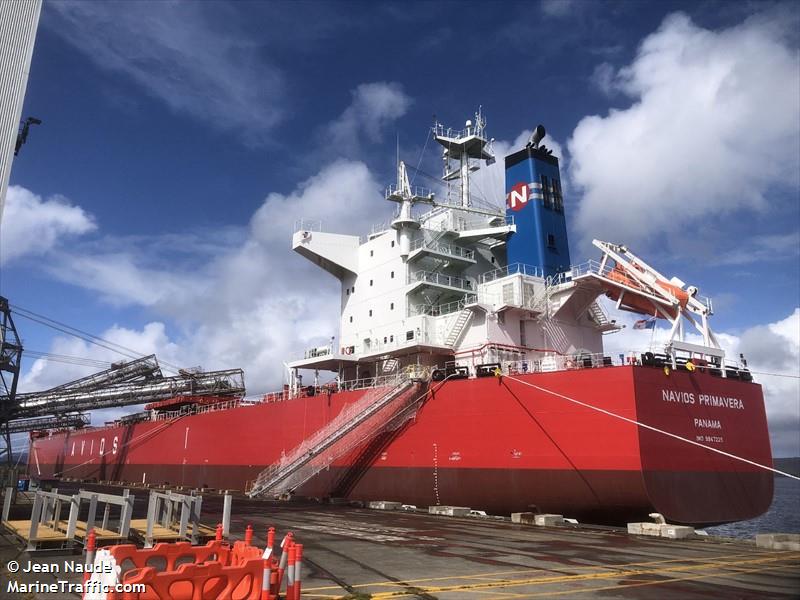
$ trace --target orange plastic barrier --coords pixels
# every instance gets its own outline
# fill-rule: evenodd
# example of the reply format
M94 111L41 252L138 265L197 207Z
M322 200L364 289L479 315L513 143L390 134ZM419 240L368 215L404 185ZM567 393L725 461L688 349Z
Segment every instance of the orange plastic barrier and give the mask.
M300 600L300 562L302 558L302 546L295 544L291 532L287 534L281 545L280 559L273 554L275 530L270 528L267 535L267 552L251 544L253 537L252 528L248 526L244 541L237 541L232 544L218 539L201 546L192 546L189 542L161 543L149 549L138 549L132 545L111 546L108 550L123 571L119 584L141 584L145 586L145 592L109 592L106 600L277 600L286 573L287 577L285 600Z
M139 600L206 600L219 599L242 600L260 600L263 563L261 558L247 560L238 565L228 567L216 562L211 562L204 564L183 564L175 571L159 572L150 567L129 572L123 575L122 584L144 584L146 592L133 594L108 594L109 600L135 598Z
M204 546L192 546L190 542L160 543L149 549L139 549L134 545L120 545L107 548L116 561L116 563L124 569L131 568L143 569L149 567L159 571L175 571L178 567L177 562L198 564L210 561L218 561L224 564L229 564L232 549L229 543L215 540L208 543ZM133 565L125 565L125 561L130 561Z

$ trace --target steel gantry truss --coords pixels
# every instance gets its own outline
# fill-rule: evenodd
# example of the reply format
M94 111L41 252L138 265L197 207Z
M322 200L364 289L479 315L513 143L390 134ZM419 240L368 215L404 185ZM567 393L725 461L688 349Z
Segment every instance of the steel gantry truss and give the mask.
M24 418L47 415L54 415L148 403L183 395L203 395L240 396L245 394L244 375L241 369L193 373L185 372L177 376L156 378L149 381L140 381L126 382L90 390L74 389L57 389L28 395L18 403L14 418Z
M37 430L85 426L91 421L86 411L156 402L178 396L204 395L240 397L245 394L244 374L241 369L234 369L204 372L200 370L181 370L178 375L167 377L163 375L155 355L146 356L129 361L113 364L107 369L44 391L17 394L23 348L12 318L8 300L0 296L0 397L0 434L4 438L6 449L0 452L7 455L7 461L11 460L11 434Z
M90 416L85 413L79 413L75 414L69 414L41 417L30 419L19 419L11 421L8 425L9 432L12 434L17 433L23 433L32 431L52 429L77 428L84 427L90 423Z
M0 381L2 385L0 401L0 425L5 443L5 449L0 451L0 456L6 454L7 463L11 464L12 458L9 422L16 407L16 393L20 372L20 365L23 348L12 318L8 300L0 296Z

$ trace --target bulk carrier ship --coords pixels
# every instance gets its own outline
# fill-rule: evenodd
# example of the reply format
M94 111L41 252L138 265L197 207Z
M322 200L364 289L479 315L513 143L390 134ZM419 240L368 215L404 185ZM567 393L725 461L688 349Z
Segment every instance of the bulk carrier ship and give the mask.
M393 500L420 506L461 504L500 515L518 511L554 512L596 522L639 520L655 510L672 522L700 525L749 519L765 512L772 500L773 474L752 464L772 465L762 390L745 368L727 359L709 325L712 303L677 278L667 278L623 246L595 240L600 260L571 264L558 159L542 143L544 129L539 125L525 147L505 156L505 209L498 209L475 202L469 186L474 171L496 159L480 112L459 131L435 124L430 133L442 150L446 191L441 197L412 185L404 163L398 163L397 182L386 190L385 199L397 205L393 220L362 238L325 231L319 223L299 221L291 243L294 250L340 281L341 320L338 341L306 351L304 358L287 363L287 386L255 400L242 395L178 393L145 406L145 411L100 428L38 433L32 436L28 469L35 480L70 478L237 489L255 496L341 497L356 500ZM639 313L646 328L657 320L670 326L666 344L655 351L606 354L602 339L620 328L603 310L600 297L610 298L618 309Z

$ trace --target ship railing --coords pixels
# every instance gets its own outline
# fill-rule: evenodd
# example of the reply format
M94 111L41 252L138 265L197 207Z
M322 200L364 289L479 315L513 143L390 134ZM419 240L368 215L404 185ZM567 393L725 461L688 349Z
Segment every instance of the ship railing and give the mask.
M670 357L654 345L648 350L639 350L620 353L613 356L605 353L591 353L583 352L562 354L555 352L531 352L528 357L512 360L499 360L503 373L514 374L576 370L627 365L664 367L671 366ZM690 359L697 371L707 370L715 375L721 375L719 365L695 356L676 356L676 366L683 370ZM725 360L725 366L728 377L735 377L748 380L752 377L745 363ZM489 356L484 359L491 363L493 357Z
M348 391L364 389L375 387L384 387L397 385L407 378L404 373L393 373L393 374L347 380L342 381L335 384L338 391Z
M294 223L294 232L302 231L321 232L322 230L322 220L316 219L298 218Z
M474 251L457 246L443 243L438 241L430 240L418 239L410 245L409 250L412 252L424 247L438 253L461 257L470 260L474 260Z
M410 198L429 198L433 196L432 190L431 189L418 186L410 186ZM385 188L385 198L389 199L393 197L404 197L404 190L396 184L391 184Z
M451 231L466 232L473 230L478 230L505 225L506 226L511 226L515 224L515 217L512 215L505 215L501 214L495 215L480 215L468 217L464 214L459 214L451 213L449 223L444 221L441 224L442 229Z
M339 414L321 429L307 438L289 453L283 454L278 462L262 471L256 479L249 493L250 496L271 492L275 495L294 489L312 477L321 470L327 468L333 460L355 448L364 438L369 439L387 426L371 417L396 400L414 384L407 379L389 390L379 389L373 390L341 410ZM358 439L352 440L351 431ZM366 431L362 431L361 427L367 427Z
M417 220L422 223L449 210L449 206L438 204L437 206L430 210L419 215ZM436 229L428 229L431 231L439 231Z
M289 396L287 390L278 391L270 392L263 394L258 402L262 403L279 402L286 400Z
M457 129L446 127L440 123L437 123L432 126L432 132L434 136L452 139L457 139L467 137L474 135L482 138L484 134L484 129L481 123L477 123L463 129Z
M361 244L369 240L370 236L387 230L391 228L391 224L394 219L389 219L371 225L370 234L365 236L360 236Z
M316 394L329 392L334 393L342 391L350 391L395 385L399 380L400 374L396 373L391 373L393 374L338 381L334 380L317 386L311 386ZM255 403L269 403L286 401L292 397L288 390L278 391L263 394ZM301 391L305 394L308 388L304 386Z
M364 441L395 423L396 412L386 421L373 421L372 417L404 395L416 382L425 381L430 377L430 369L421 366L411 365L395 376L392 385L370 391L342 409L337 416L316 432L305 439L287 454L283 454L277 463L268 467L259 474L249 492L251 496L269 491L279 492L296 488L340 456L350 451ZM345 436L349 436L350 432L356 432L357 439L345 442ZM406 398L413 404L421 400L423 396ZM342 444L334 447L342 439Z
M420 315L433 316L440 316L460 311L467 305L477 303L479 298L478 294L466 294L465 297L459 300L436 305L409 305L409 316L416 316Z
M326 356L333 354L333 348L332 345L316 347L306 350L304 354L304 358L307 359L319 357Z
M409 284L421 281L427 282L450 287L454 287L467 290L474 290L474 286L473 282L465 278L422 270L409 272L408 279Z
M593 260L589 260L576 265L572 265L568 271L560 273L548 280L548 285L554 285L565 282L583 275L592 274L602 277L608 277L615 267L607 262L604 266L600 261ZM696 295L695 298L707 308L709 314L713 314L713 302L711 298L706 296Z
M255 404L251 401L244 401L239 398L233 398L222 402L205 405L186 405L177 410L171 411L164 411L158 412L152 420L157 421L164 421L171 420L187 416L232 409L245 405L250 405Z
M540 279L544 278L542 268L536 266L522 263L514 263L507 266L486 272L481 275L481 283L487 283L510 275L519 274Z

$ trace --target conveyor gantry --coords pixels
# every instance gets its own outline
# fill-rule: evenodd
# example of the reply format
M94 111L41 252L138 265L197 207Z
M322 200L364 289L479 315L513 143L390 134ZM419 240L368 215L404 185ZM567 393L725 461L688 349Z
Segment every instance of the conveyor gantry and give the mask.
M46 392L52 392L67 390L71 391L96 389L140 378L148 379L161 378L162 373L155 355L151 355L120 364L114 364L108 369L52 388ZM45 392L34 392L36 393L17 394L17 399L22 402L30 398L38 396Z
M195 373L184 373L178 376L157 378L151 381L123 383L97 389L84 390L80 389L56 389L28 395L21 401L13 414L14 419L101 409L148 403L166 399L181 395L207 395L240 396L245 394L244 375L242 369L232 369Z
M55 429L76 428L87 426L90 422L90 415L83 413L31 418L33 419L20 419L9 422L9 433L13 434L41 430Z

